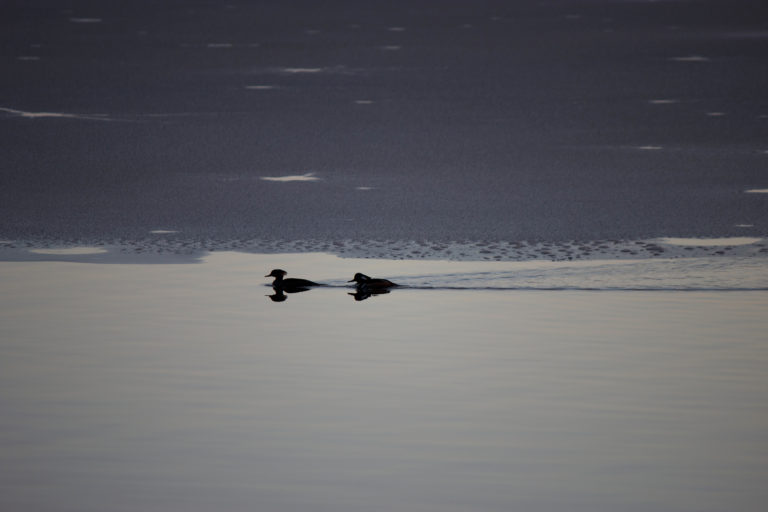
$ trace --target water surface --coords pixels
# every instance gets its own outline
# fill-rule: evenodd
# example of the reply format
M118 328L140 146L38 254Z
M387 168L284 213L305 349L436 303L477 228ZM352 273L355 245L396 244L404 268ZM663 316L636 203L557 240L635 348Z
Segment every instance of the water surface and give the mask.
M767 351L765 342L767 291L752 289L732 271L695 290L697 263L689 262L690 278L665 289L582 289L599 271L534 263L527 270L493 263L434 263L428 276L421 262L361 261L314 255L252 255L220 253L197 265L114 265L55 262L0 262L0 445L0 506L13 510L147 511L200 510L428 511L589 510L683 511L762 510L768 473ZM289 296L285 302L273 303L262 275L280 265L295 276L320 279L333 285ZM411 286L357 302L343 285L355 270L398 279ZM569 279L578 286L553 289L516 288L515 269L526 283L538 271L541 281ZM621 262L601 268L625 268Z

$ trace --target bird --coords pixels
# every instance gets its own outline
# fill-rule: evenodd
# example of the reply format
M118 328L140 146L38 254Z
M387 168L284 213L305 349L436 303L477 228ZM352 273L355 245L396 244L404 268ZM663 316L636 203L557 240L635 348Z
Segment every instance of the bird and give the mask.
M385 279L373 278L361 273L356 273L353 278L353 279L347 282L355 282L358 289L371 291L378 290L383 290L389 288L398 286L397 284Z
M283 278L288 273L281 269L273 269L266 277L273 277L275 278L272 284L273 288L289 292L304 291L310 287L317 286L321 286L321 284L306 279L296 278Z

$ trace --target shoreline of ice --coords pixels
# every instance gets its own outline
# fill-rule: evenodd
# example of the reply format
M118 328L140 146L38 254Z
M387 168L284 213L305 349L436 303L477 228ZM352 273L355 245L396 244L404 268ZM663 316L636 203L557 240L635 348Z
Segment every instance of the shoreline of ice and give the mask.
M302 253L327 253L343 258L399 260L488 261L494 262L610 260L709 257L768 257L768 238L753 237L711 238L658 238L643 240L606 240L553 242L543 241L453 241L401 240L290 240L236 239L227 240L195 239L180 237L172 232L164 232L142 239L94 240L90 239L68 240L35 239L23 240L0 240L0 261L52 261L173 263L198 261L210 253L223 251L259 254Z

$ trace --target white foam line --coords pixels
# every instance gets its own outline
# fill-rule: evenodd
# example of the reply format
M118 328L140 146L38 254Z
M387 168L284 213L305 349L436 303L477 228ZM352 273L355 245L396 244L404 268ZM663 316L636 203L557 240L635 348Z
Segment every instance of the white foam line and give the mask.
M768 189L748 189L750 190L745 190L745 193L766 194L768 194Z
M386 51L396 51L401 49L402 47L399 45L384 45L379 47L379 49Z
M296 175L273 177L262 177L259 179L266 181L282 182L303 181L317 181L321 178L316 177L314 172L310 172L303 175Z
M679 103L679 100L675 99L654 99L647 101L651 104L661 105L662 104L672 104Z
M234 47L232 43L209 43L205 46L208 48L230 48Z
M357 190L364 191L366 191L373 190L374 188L375 187L365 186L359 186L354 188Z
M664 148L661 146L649 145L645 145L643 146L637 146L636 149L643 150L660 150Z
M270 85L247 85L246 84L245 89L252 90L270 90L278 88L276 87L278 86Z
M20 117L36 119L37 118L65 118L89 120L107 121L111 121L113 120L107 117L92 116L68 113L46 112L31 112L8 108L6 107L0 107L0 111L6 112Z
M92 18L76 17L72 17L68 20L73 23L100 23L103 21L102 18Z
M356 104L363 105L367 105L375 103L371 100L359 99L361 100L355 100L354 103Z
M152 234L169 234L178 233L178 231L174 230L153 230L149 232Z

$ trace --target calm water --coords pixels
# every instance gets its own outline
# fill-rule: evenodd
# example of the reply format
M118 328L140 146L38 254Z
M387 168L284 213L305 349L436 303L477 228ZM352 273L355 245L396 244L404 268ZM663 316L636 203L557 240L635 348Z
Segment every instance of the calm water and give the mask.
M768 495L768 351L764 263L753 260L710 260L557 264L402 262L347 260L321 255L271 255L215 254L201 264L138 265L19 262L0 262L0 507L7 510L150 511L502 511L689 511L762 511ZM335 285L271 301L263 275L276 266ZM395 278L411 287L356 302L341 285L356 271Z

